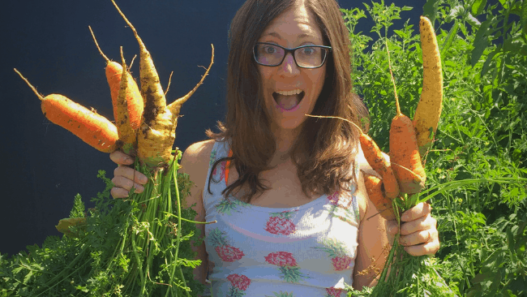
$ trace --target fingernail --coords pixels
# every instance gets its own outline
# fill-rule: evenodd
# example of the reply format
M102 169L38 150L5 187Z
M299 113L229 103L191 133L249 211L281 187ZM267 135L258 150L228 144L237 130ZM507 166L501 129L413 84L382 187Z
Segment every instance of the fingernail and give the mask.
M142 176L141 179L140 179L143 184L147 183L148 180L146 176Z
M133 159L127 158L126 157L125 161L127 164L131 164L135 161Z

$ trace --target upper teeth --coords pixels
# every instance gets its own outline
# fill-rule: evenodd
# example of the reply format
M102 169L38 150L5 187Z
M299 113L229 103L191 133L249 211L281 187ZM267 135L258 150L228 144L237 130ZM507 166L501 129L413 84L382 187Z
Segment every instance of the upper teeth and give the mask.
M297 90L287 91L276 91L276 93L283 95L294 95L299 94L303 91L299 89L295 89Z

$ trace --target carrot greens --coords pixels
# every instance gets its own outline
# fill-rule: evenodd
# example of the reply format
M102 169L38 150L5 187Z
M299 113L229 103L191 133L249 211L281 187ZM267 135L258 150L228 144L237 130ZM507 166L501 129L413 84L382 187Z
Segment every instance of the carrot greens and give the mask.
M196 214L191 208L181 209L182 201L188 193L191 185L188 175L176 173L181 154L178 150L178 156L156 186L151 185L144 188L148 195L142 195L143 199L112 199L109 194L113 184L105 175L105 171L99 171L98 177L102 179L106 185L106 189L91 201L95 203L95 208L85 210L80 195L76 196L70 218L86 218L86 224L80 227L74 226L70 228L71 234L61 238L53 236L47 238L42 247L35 245L27 247L28 253L22 252L10 258L0 254L0 296L141 296L194 296L203 290L204 286L193 279L192 272L193 268L200 264L190 246L190 240L200 243L195 222L191 220ZM170 189L173 194L169 199L160 199L160 194Z

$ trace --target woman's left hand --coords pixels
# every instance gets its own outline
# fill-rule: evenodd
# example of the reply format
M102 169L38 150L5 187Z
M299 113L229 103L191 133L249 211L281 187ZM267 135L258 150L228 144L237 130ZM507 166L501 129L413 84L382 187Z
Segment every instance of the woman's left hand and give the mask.
M422 202L403 213L401 217L401 226L399 242L409 254L413 256L430 255L435 254L439 249L440 245L438 237L437 224L437 220L431 217L431 206L427 203ZM388 233L393 236L399 231L399 228L396 220L388 221Z

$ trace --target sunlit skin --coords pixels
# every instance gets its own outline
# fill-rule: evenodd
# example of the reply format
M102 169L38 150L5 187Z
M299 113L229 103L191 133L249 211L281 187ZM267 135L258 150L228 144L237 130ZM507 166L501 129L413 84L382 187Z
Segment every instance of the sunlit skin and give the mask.
M289 157L288 153L306 120L305 114L310 114L322 89L326 72L326 65L316 69L301 69L295 64L292 54L288 54L281 65L275 67L257 66L260 72L266 113L270 116L271 128L276 140L276 152L269 162L273 169L261 172L260 177L270 189L262 194L253 198L252 204L267 207L293 207L306 203L306 198L301 189L295 166ZM377 214L376 208L368 198L361 173L356 194L360 211L359 242L355 264L353 287L360 290L364 286L373 286L377 282L373 275L362 276L357 273L373 264L382 269L384 262L381 256L384 247L392 241L399 228L396 221L387 221ZM307 10L302 1L298 1L294 7L275 18L264 31L258 42L274 43L287 48L294 48L305 44L324 45L322 35L311 13ZM403 214L400 232L400 241L408 253L415 256L435 253L440 249L435 219L431 217L431 207L427 204L421 203ZM204 221L205 214L202 193L206 181L210 155L214 141L208 140L195 143L188 147L183 156L180 172L187 173L195 184L187 201L187 206L197 203L194 209L198 213L195 220ZM112 181L116 186L110 191L114 198L127 197L129 190L134 186L137 192L141 192L146 181L145 176L129 167L134 161L119 150L110 155L111 160L117 164ZM285 111L277 105L272 95L275 91L288 91L301 88L306 94L296 109ZM361 153L358 157L361 171L376 175ZM202 265L194 271L195 279L205 282L207 265ZM238 174L235 168L231 165L228 178L230 184L238 179ZM197 249L198 257L206 263L207 256L203 245ZM372 257L378 259L374 264Z
M326 72L326 64L319 68L313 69L307 69L298 67L295 62L292 53L288 53L280 66L272 67L257 65L260 73L264 100L267 111L271 118L271 128L277 139L295 139L299 132L302 124L306 119L305 114L310 114L313 110L318 97L322 89ZM293 48L304 45L323 45L323 36L313 16L304 5L298 5L295 9L289 10L280 15L272 21L264 31L258 42L273 43L288 48ZM273 97L273 92L280 91L290 91L296 89L304 90L304 97L297 107L289 111L279 107Z

